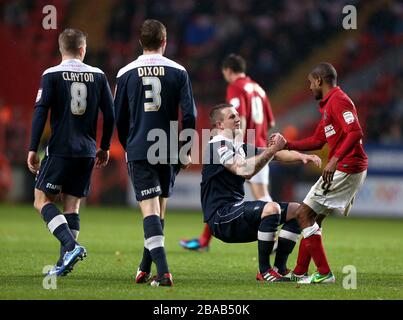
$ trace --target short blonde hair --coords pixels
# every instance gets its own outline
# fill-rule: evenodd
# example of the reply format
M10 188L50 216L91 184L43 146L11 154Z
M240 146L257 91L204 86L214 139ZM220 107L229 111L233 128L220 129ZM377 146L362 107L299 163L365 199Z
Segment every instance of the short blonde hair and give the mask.
M79 55L79 48L85 46L87 36L81 31L77 29L73 29L69 28L67 29L66 29L60 34L58 39L60 52L63 53L61 54L67 53L75 55Z

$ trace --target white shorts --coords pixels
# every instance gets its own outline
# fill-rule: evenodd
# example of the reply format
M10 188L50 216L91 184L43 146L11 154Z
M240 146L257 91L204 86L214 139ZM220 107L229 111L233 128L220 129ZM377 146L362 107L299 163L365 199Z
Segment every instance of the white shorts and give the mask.
M307 205L318 214L327 215L332 212L342 214L346 216L349 214L355 195L362 185L365 179L367 172L366 170L360 173L351 174L336 170L332 181L329 187L326 186L322 177L320 177L303 201Z
M266 164L259 172L254 175L251 179L247 180L248 182L256 184L263 184L268 185L269 183L269 164Z

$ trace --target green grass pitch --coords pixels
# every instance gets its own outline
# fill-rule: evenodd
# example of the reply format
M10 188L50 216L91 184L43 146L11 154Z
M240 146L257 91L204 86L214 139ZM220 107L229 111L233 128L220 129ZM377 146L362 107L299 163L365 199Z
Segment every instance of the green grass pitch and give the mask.
M336 285L299 286L294 283L258 283L255 279L257 267L257 243L226 244L214 238L209 253L185 252L178 244L179 238L197 236L202 230L202 216L200 212L168 212L165 224L165 243L169 265L176 284L171 288L157 288L134 284L134 275L142 254L143 241L142 220L138 210L127 208L103 207L83 207L81 211L81 224L80 243L87 248L88 258L77 264L74 271L66 277L58 278L56 290L45 290L42 285L43 277L41 273L43 266L52 264L57 260L59 248L57 240L51 235L32 206L0 205L0 299L162 299L347 299L403 299L403 220L392 220L345 218L329 218L324 224L324 241L329 261L337 280ZM357 272L357 289L343 289L343 268L347 265L355 265ZM289 258L289 266L294 267L298 247Z

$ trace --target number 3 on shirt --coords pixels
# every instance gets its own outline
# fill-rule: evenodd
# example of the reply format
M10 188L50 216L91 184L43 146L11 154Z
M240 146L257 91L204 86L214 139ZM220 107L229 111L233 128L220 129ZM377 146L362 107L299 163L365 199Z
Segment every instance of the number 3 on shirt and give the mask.
M151 90L145 90L145 98L148 99L152 99L152 102L145 102L144 104L144 108L145 112L156 111L158 111L161 105L161 83L159 78L157 77L142 77L142 81L144 86L146 85L150 85L151 86Z
M85 84L83 83L77 82L73 82L71 85L71 112L75 115L82 115L85 113L87 105L87 88Z

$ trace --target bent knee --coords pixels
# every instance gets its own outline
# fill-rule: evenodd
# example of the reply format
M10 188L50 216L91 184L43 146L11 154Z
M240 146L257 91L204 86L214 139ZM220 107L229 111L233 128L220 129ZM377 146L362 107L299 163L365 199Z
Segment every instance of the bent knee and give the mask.
M280 215L281 213L281 208L279 204L275 202L267 202L265 206L261 215L262 218L267 216L276 214Z

